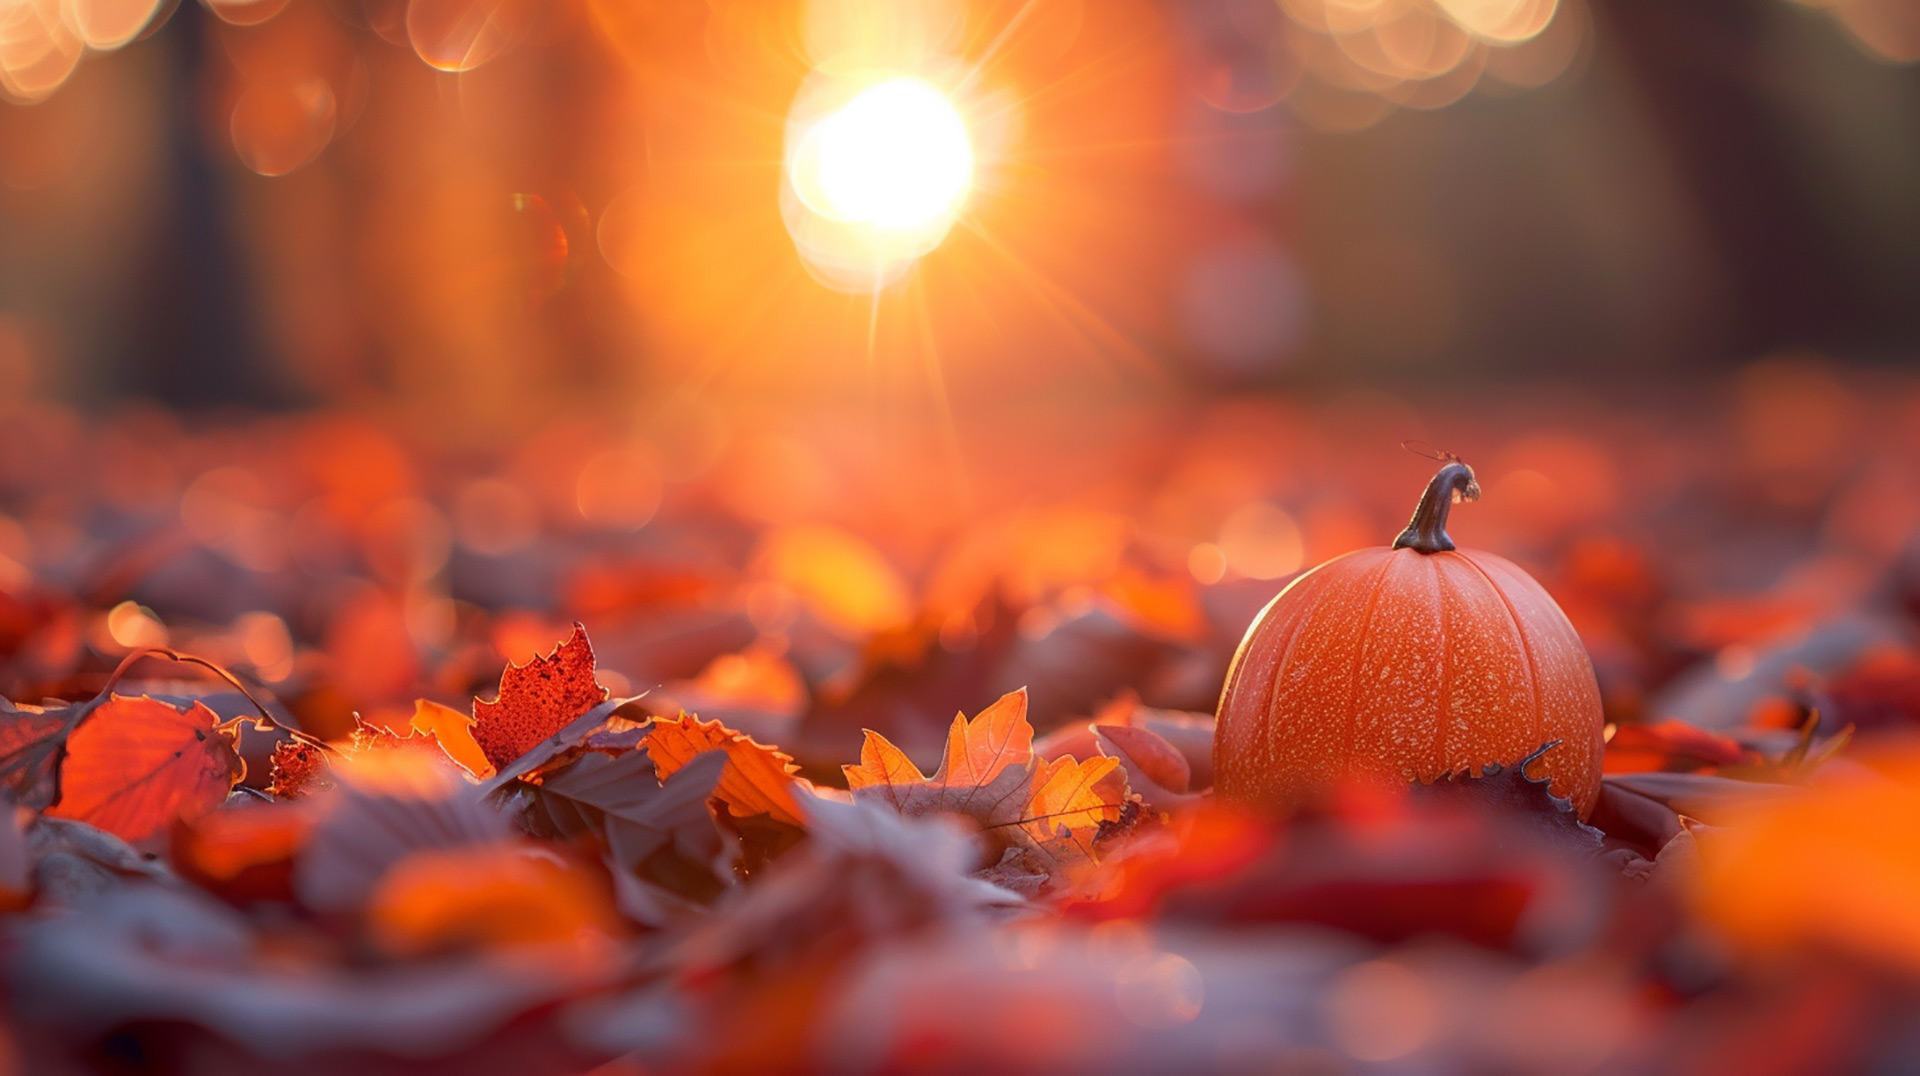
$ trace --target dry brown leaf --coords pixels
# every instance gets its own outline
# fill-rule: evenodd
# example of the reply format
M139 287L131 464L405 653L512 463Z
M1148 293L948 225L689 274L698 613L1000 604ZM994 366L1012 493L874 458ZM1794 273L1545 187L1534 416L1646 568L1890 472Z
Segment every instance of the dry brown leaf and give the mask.
M742 818L765 814L783 823L804 827L805 822L793 793L799 782L791 756L762 744L715 721L702 721L695 715L683 715L677 718L658 718L652 724L643 745L662 783L699 754L714 750L724 751L729 761L714 792L734 817Z

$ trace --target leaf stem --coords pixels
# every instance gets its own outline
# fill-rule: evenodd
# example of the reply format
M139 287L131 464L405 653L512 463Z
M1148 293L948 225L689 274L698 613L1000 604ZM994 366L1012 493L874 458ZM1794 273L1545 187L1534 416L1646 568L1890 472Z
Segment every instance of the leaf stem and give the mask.
M158 657L178 663L198 666L211 672L242 694L257 712L258 717L251 719L256 730L281 732L298 741L337 755L338 751L324 740L298 729L279 723L255 694L228 669L211 660L163 646L140 647L127 654L111 674L96 699L110 694L133 666L145 658ZM237 718L222 727L229 728L244 718Z

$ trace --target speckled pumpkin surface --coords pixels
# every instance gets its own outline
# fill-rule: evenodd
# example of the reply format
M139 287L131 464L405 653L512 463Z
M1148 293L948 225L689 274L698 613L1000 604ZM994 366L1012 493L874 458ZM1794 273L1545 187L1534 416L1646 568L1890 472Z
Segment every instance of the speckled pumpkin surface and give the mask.
M1295 805L1342 779L1369 775L1427 782L1455 772L1478 773L1489 764L1513 765L1552 740L1559 743L1528 769L1587 817L1599 794L1603 745L1601 702L1590 659L1564 612L1535 580L1505 558L1483 552L1379 547L1337 557L1294 580L1256 618L1233 660L1221 699L1214 751L1219 796L1268 808Z

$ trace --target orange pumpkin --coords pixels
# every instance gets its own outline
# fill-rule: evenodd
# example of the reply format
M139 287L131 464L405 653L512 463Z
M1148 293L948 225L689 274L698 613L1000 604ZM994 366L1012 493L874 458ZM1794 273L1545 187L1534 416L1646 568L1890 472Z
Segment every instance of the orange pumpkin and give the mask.
M1509 560L1487 553L1457 550L1445 530L1450 504L1480 494L1471 468L1456 460L1443 466L1429 484L1411 523L1390 548L1363 549L1334 559L1294 579L1255 619L1233 659L1220 702L1214 751L1218 795L1225 799L1270 808L1297 805L1353 777L1428 782L1457 773L1479 774L1492 763L1512 767L1550 742L1555 745L1527 769L1587 818L1599 793L1603 750L1601 702L1590 659L1566 615L1539 584Z

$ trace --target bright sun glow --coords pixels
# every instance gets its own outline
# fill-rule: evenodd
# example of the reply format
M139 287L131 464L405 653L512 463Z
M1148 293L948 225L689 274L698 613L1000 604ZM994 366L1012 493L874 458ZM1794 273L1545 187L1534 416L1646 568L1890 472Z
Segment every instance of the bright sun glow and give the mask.
M974 156L966 125L949 98L924 81L903 77L881 82L859 93L839 109L820 119L811 133L818 188L833 216L851 222L904 231L925 229L951 214L965 197L972 179Z

